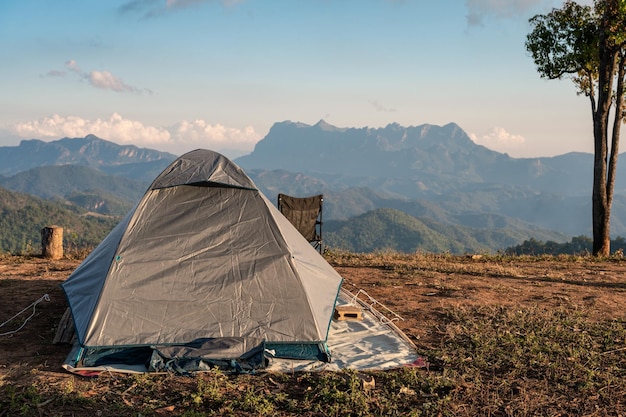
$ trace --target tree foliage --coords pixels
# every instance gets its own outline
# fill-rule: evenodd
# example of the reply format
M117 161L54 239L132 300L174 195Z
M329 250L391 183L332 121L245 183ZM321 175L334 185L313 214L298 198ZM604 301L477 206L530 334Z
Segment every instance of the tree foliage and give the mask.
M573 237L570 242L565 242L561 243L549 240L545 242L534 238L529 239L518 245L507 248L504 252L509 255L588 255L592 250L593 242L591 238L586 236L582 236ZM618 237L610 242L613 253L619 253L624 254L626 250L626 239L623 237Z
M565 76L572 76L582 93L589 94L593 91L590 84L582 82L580 75L585 74L590 78L597 78L597 59L594 50L598 42L591 6L579 6L576 2L567 1L562 9L554 9L549 15L538 15L532 18L530 22L534 29L527 37L526 47L533 57L536 66L541 76L550 79L560 79Z

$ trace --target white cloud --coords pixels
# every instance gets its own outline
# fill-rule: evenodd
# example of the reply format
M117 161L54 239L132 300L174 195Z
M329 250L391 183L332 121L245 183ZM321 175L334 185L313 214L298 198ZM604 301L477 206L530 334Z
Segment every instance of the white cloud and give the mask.
M12 130L22 138L57 139L63 137L83 137L90 134L122 144L134 144L142 146L164 143L170 140L170 133L165 129L144 125L140 122L124 119L121 115L114 113L107 119L88 120L75 116L64 117L57 114L34 121L19 123L12 126Z
M200 145L205 142L209 142L222 147L247 147L252 148L260 138L251 126L249 126L243 129L229 128L219 124L212 125L203 120L196 120L192 122L184 121L177 124L170 130L175 139L181 143L191 144L195 143Z
M65 137L83 137L89 134L93 134L101 138L120 144L131 144L141 147L153 148L179 154L198 148L204 148L219 151L226 150L247 152L253 149L254 145L261 137L249 126L243 129L227 127L220 124L212 125L204 120L182 121L169 128L144 125L142 122L127 119L114 112L108 119L100 119L90 120L75 116L65 116L55 115L28 122L20 123L11 126L11 132L22 138L35 138L43 140L53 140Z
M500 152L508 152L518 149L525 144L526 140L523 136L510 133L501 127L493 127L491 130L481 135L480 136L474 133L469 134L470 138L476 143L484 146L490 149Z
M82 70L74 59L72 59L65 62L65 68L71 73L78 74L79 78L88 81L90 85L96 88L118 92L128 92L141 94L143 93L152 94L151 90L130 85L126 83L120 78L107 71L99 71L95 70L88 72ZM54 69L49 71L44 75L47 77L64 77L67 73L66 71Z
M106 89L118 92L122 92L126 91L131 92L141 92L138 88L125 84L122 80L116 77L107 71L92 71L88 74L84 74L85 78L89 81L91 85L97 88Z

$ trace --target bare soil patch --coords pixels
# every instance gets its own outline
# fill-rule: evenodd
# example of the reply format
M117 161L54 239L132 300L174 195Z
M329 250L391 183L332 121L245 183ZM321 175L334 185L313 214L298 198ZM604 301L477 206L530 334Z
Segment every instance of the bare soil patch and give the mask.
M439 257L410 258L405 263L393 262L368 267L359 265L349 266L351 261L335 261L335 268L344 278L344 287L350 289L362 289L404 318L398 325L409 335L419 347L429 348L440 342L435 330L439 327L441 314L448 309L458 307L502 306L520 309L535 307L550 309L564 307L572 311L583 310L595 320L626 319L626 261L616 260L599 261L585 258L510 258L456 257L443 256Z

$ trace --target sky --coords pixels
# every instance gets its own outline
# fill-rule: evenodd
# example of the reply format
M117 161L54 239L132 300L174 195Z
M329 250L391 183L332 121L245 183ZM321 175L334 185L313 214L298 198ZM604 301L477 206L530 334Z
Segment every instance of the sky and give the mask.
M394 122L406 126L458 124L477 143L515 157L538 157L594 151L589 98L578 96L571 80L542 80L524 46L531 17L563 6L561 0L64 0L0 0L0 146L16 146L24 139L54 140L93 134L106 140L180 154L203 147L234 157L252 152L255 143L265 137L274 123L290 120L312 125L323 119L336 127L379 128Z

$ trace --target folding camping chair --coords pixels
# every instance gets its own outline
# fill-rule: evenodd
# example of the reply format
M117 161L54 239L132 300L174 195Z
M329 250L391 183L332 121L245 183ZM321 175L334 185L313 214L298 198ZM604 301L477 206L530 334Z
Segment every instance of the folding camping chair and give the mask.
M315 248L321 253L323 252L322 243L322 220L323 194L303 198L289 196L285 194L278 194L278 209Z

